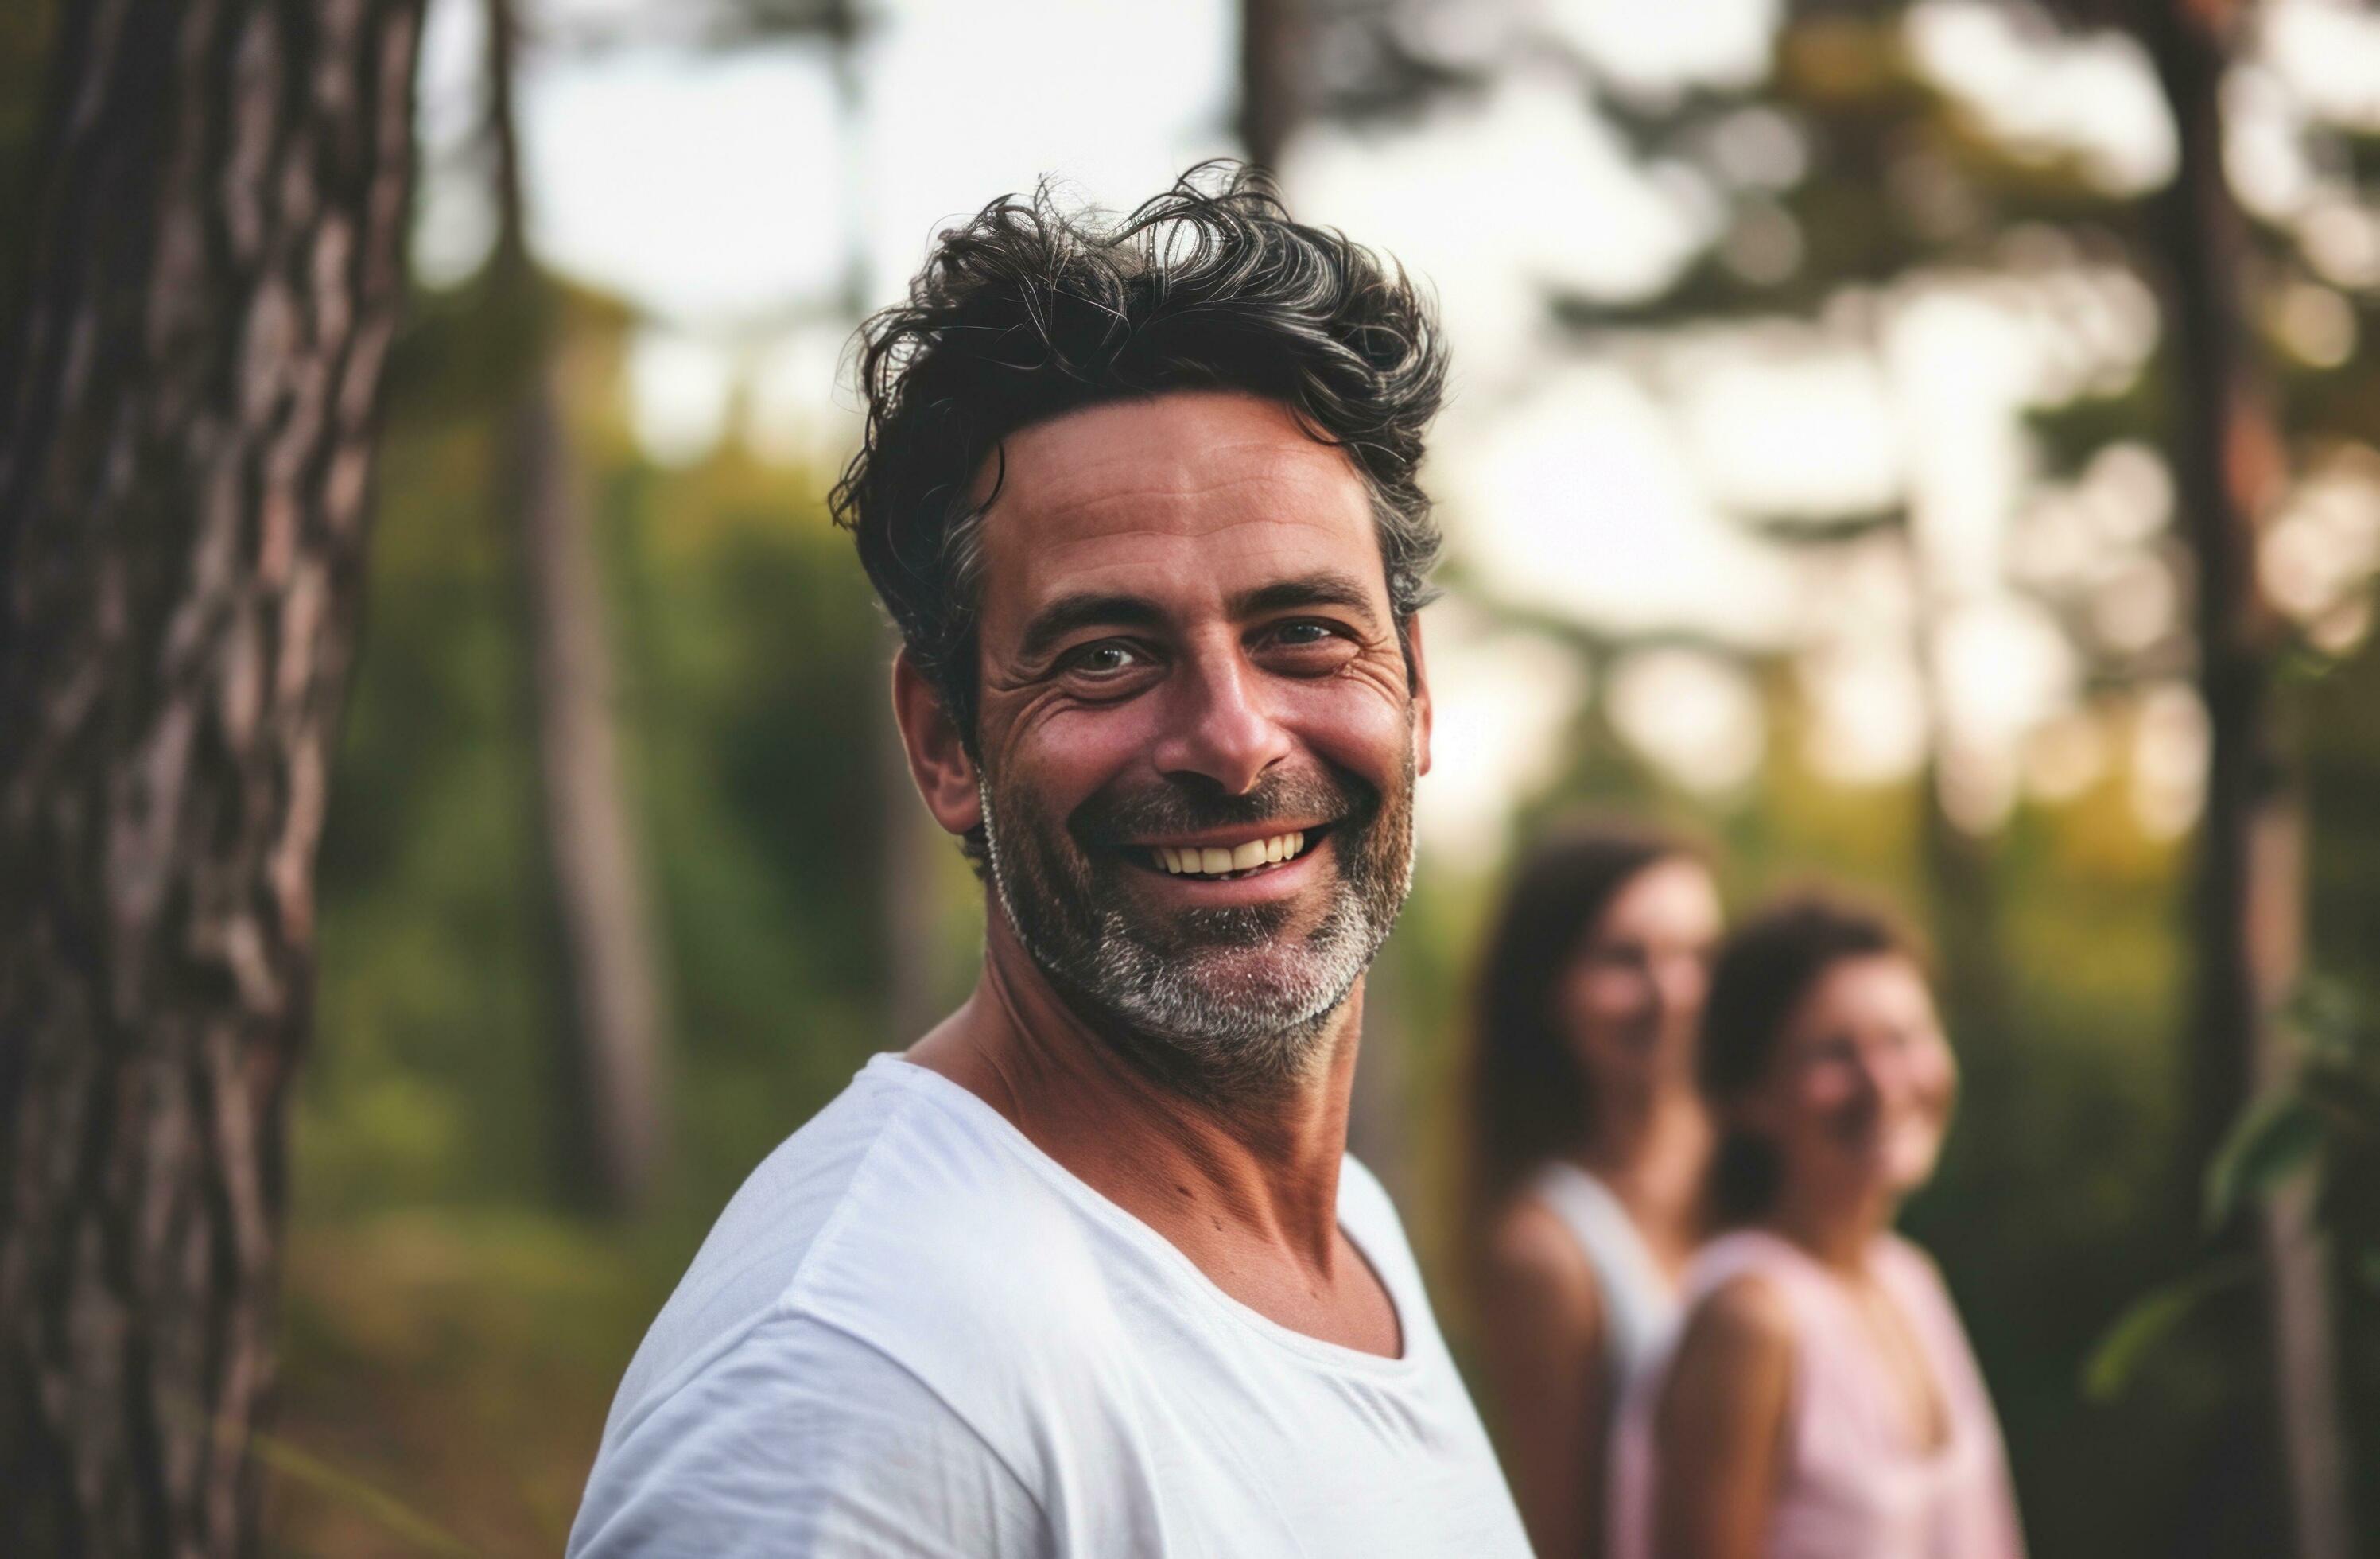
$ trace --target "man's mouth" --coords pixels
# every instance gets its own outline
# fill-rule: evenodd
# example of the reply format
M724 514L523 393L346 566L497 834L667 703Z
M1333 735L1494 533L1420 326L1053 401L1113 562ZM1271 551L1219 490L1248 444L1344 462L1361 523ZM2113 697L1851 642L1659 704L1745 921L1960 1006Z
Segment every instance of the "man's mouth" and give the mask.
M1294 861L1323 836L1324 829L1290 831L1230 846L1148 846L1140 852L1145 863L1166 874L1226 881L1257 873Z

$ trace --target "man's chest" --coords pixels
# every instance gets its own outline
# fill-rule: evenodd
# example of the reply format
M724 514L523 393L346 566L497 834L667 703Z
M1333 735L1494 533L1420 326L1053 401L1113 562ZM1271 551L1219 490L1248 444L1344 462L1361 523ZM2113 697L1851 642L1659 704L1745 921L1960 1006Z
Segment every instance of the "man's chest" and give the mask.
M1053 1509L1078 1513L1081 1522L1059 1521L1069 1548L1096 1553L1120 1542L1138 1552L1171 1553L1274 1553L1287 1554L1524 1554L1527 1550L1502 1475L1443 1354L1421 1362L1381 1360L1379 1370L1283 1371L1226 1358L1207 1358L1198 1370L1119 1370L1109 1374L1109 1401L1056 1432L1092 1436L1052 1460L1055 1466L1084 1468L1098 1486L1056 1489Z

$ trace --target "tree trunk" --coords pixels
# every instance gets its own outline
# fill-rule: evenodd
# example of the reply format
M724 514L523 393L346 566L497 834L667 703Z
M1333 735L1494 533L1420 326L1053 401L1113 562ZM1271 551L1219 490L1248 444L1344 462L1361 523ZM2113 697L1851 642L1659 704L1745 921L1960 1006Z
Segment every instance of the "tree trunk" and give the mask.
M2179 517L2196 565L2195 626L2211 747L2193 912L2197 985L2186 1146L2192 1184L2258 1083L2284 1063L2274 1017L2298 974L2302 891L2301 828L2272 718L2268 668L2277 635L2257 582L2257 516L2285 481L2285 456L2250 353L2242 286L2243 225L2225 176L2220 92L2236 0L2166 0L2142 7L2143 35L2178 128L2178 174L2152 219L2166 273L2167 325L2176 373L2171 451ZM2279 1436L2297 1553L2303 1559L2346 1559L2349 1544L2325 1263L2296 1203L2268 1210L2262 1234Z
M285 1101L308 1023L315 941L311 882L338 709L355 642L379 384L402 300L418 0L92 0L63 8L24 306L0 373L0 1525L18 1553L230 1555L253 1544L260 1484L249 1444L269 1395L285 1177Z
M666 1113L662 981L617 749L610 639L599 564L551 359L550 298L528 256L515 92L517 78L517 18L511 0L489 0L491 115L496 151L499 220L495 298L507 324L522 330L525 361L503 437L501 509L511 518L528 634L543 843L562 957L561 1066L566 1098L562 1155L574 1178L605 1212L624 1211L647 1198L663 1153Z
M1235 128L1249 162L1273 174L1278 172L1286 140L1305 110L1305 32L1304 0L1241 0L1240 96Z

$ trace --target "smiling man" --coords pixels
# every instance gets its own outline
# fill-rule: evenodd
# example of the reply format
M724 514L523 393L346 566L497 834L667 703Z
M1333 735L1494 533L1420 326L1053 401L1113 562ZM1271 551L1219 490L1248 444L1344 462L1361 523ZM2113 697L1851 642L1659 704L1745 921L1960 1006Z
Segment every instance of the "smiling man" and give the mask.
M1445 375L1430 313L1402 276L1337 235L1296 225L1245 177L1204 191L1188 182L1111 227L1038 200L1001 201L941 240L905 304L870 323L862 366L868 436L835 496L871 579L903 632L892 700L919 793L986 879L985 965L969 1000L901 1055L883 1054L759 1168L723 1214L620 1386L571 1544L575 1554L1524 1554L1518 1517L1433 1320L1399 1221L1378 1185L1343 1151L1366 969L1409 889L1414 784L1427 767L1430 709L1418 615L1438 537L1414 473Z

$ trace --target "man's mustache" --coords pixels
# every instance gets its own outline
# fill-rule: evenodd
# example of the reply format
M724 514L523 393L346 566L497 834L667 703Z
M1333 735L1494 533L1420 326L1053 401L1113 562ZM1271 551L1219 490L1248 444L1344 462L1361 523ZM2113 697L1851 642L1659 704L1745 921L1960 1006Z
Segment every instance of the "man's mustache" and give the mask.
M1155 836L1288 822L1309 826L1367 819L1381 804L1378 789L1350 774L1304 771L1268 778L1248 793L1232 796L1215 788L1172 781L1123 794L1099 793L1076 809L1069 831L1087 846L1113 848Z

